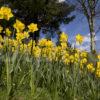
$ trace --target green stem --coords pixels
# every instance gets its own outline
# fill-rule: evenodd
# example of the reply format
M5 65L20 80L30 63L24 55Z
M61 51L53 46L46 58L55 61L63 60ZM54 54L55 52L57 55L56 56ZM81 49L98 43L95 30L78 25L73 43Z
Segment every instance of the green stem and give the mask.
M6 75L7 79L7 100L9 100L10 93L11 87L11 76L9 72L9 64L8 57L6 57L6 71L7 77Z
M31 63L30 75L30 81L31 93L31 98L33 98L35 90L34 80L34 76L33 67Z

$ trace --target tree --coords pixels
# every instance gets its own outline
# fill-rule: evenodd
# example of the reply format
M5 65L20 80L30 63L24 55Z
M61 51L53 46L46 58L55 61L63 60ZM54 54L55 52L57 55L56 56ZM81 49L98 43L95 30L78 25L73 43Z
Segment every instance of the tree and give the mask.
M16 17L19 18L27 25L32 22L37 23L39 28L43 30L43 33L52 32L52 33L59 30L59 24L63 22L68 24L69 22L73 20L75 16L69 16L71 17L67 16L74 10L74 6L72 5L67 4L69 3L63 2L58 2L58 0L4 0L6 1L1 3L6 3L8 5L12 8L14 12ZM35 37L35 39L39 36L39 32L37 33L36 33L34 37Z
M92 54L96 49L95 38L96 33L95 26L95 19L97 18L100 11L99 8L100 10L100 0L74 0L75 5L77 5L76 8L77 10L84 14L87 19L89 27L90 33L91 45L90 46Z

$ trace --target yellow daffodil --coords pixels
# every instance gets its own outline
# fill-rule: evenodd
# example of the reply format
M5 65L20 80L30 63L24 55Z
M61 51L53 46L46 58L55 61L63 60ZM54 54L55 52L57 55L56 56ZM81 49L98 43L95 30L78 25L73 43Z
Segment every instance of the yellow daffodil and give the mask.
M96 76L100 78L100 69L96 71Z
M48 40L44 38L44 39L39 40L39 41L38 45L42 47L46 46L47 41Z
M77 53L75 53L75 58L79 59L79 54Z
M62 49L66 49L67 47L67 43L62 42L61 45Z
M0 19L4 19L9 20L12 16L13 18L13 15L10 8L8 7L1 7L0 10Z
M65 60L64 58L64 62L67 66L70 62L70 61L67 57Z
M20 40L24 39L23 33L17 33L16 35L16 39L19 41L22 41Z
M38 31L38 29L37 24L31 23L32 24L28 25L29 32L33 32Z
M24 30L25 26L21 21L17 20L16 19L16 23L12 26L18 31L16 32L22 32Z
M95 71L95 69L92 63L89 63L87 66L88 71L93 72Z
M37 58L39 58L41 54L41 49L37 46L36 45L33 49L33 56Z
M82 44L82 43L84 39L84 38L81 34L77 34L76 37L76 42L80 44Z
M21 53L25 53L27 50L28 49L26 44L21 44L20 47L20 51Z
M26 38L30 37L29 36L29 33L25 31L23 33L23 37Z
M0 42L3 42L4 40L0 34Z
M80 57L82 58L86 58L87 57L87 53L88 52L84 51L80 53Z
M9 36L13 33L8 29L10 28L6 28L5 32L7 36Z
M54 44L51 40L47 40L46 45L46 47L53 47L54 45Z
M87 59L86 58L82 58L84 59L81 59L80 63L82 64L86 64L87 63Z
M97 69L100 69L100 61L98 62L97 63Z
M24 39L29 37L29 36L28 32L20 32L22 33L18 33L16 34L16 38L19 42L20 41Z
M100 61L100 53L97 57Z
M32 49L31 48L33 44L33 48L36 44L35 41L31 40L30 40L28 44L28 48Z
M95 73L97 77L100 77L100 60L98 63L97 61L97 66L96 73Z
M76 58L72 55L71 54L69 58L71 63L73 63L75 59Z
M70 62L69 56L70 58L70 56L68 52L66 52L66 54L62 56L62 59L65 64L69 64Z
M60 36L60 42L67 42L68 40L68 35L67 34L63 32Z

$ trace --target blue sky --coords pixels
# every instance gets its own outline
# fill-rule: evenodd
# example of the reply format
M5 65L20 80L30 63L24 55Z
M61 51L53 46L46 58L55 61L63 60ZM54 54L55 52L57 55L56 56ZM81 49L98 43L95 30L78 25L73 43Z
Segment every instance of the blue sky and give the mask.
M67 24L62 24L60 25L60 29L61 31L66 33L66 35L67 33L69 37L69 41L72 45L76 45L76 47L81 48L79 49L83 49L89 51L90 49L90 42L89 29L88 25L87 20L84 15L80 14L77 12L73 12L72 15L73 13L76 17L73 21L66 25ZM83 44L80 46L78 46L75 44L75 35L79 33L82 34L85 38ZM100 30L96 35L96 40L95 38L96 42L96 49L99 53L100 51ZM100 26L100 19L96 21L96 27L95 27L97 30L98 26ZM66 1L64 0L58 0L61 1ZM53 40L56 41L56 39ZM73 0L69 0L71 1Z
M81 47L80 45L80 47L76 45L78 47L82 49L88 50L88 52L90 48L90 44L89 29L88 24L86 18L84 17L85 16L76 12L73 13L77 16L76 17L73 21L66 25L62 24L60 27L61 31L62 31L68 34L69 38L69 42L72 44L76 43L75 42L75 35L79 33L83 35L85 38L83 43ZM96 35L96 48L99 53L100 51L100 43L99 45L100 39L100 30ZM96 21L99 23L96 23L100 25L100 21Z

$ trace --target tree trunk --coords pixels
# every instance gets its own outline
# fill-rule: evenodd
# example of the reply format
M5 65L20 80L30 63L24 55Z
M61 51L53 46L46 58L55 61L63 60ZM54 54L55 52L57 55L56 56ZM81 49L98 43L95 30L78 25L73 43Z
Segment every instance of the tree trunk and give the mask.
M91 53L94 53L96 50L95 37L94 22L94 18L89 18L88 23L89 21L89 25L90 35L90 41L91 39L90 43L90 47Z

